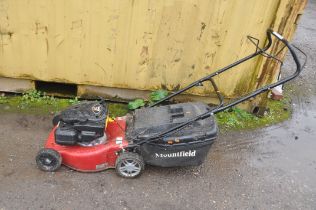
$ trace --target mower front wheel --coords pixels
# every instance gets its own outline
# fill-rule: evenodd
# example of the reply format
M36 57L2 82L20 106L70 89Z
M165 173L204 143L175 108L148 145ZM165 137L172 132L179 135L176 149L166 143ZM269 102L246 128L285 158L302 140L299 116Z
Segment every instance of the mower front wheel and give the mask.
M36 161L38 168L44 171L51 172L55 171L60 168L62 162L62 158L60 154L56 151L52 149L50 149L44 148L39 151L36 157Z
M140 175L143 171L145 167L145 164L143 159L139 154L131 152L125 152L120 154L116 161L116 171L118 175L123 177L126 178L134 178Z

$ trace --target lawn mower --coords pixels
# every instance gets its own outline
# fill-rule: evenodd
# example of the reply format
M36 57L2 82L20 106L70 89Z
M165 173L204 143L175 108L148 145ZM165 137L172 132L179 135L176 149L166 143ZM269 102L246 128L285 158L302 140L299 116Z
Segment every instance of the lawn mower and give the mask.
M139 176L143 171L146 164L163 167L196 166L202 164L211 146L218 134L218 127L214 118L214 114L222 111L291 80L300 74L302 67L296 53L296 47L292 45L278 33L268 29L267 34L267 43L264 48L259 48L259 40L248 35L248 39L257 46L255 52L194 82L186 87L177 91L149 106L136 110L131 114L113 119L108 116L108 109L105 101L82 102L59 113L53 119L53 128L46 141L45 148L40 150L36 157L36 162L39 169L51 172L57 170L62 164L77 171L88 172L101 171L110 168L115 168L118 175L127 178L133 178ZM296 70L293 75L283 78L274 83L267 85L230 102L224 103L224 98L218 89L213 77L218 75L248 60L260 55L281 62L278 58L266 52L272 46L272 36L277 41L281 41L288 49L296 64ZM209 82L214 89L219 101L217 105L212 106L199 102L192 102L173 104L165 104L170 99L194 87L200 86L205 82Z

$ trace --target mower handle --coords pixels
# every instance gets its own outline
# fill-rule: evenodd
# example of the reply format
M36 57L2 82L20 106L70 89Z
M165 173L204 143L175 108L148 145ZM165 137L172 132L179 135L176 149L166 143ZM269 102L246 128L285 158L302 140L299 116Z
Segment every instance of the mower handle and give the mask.
M270 30L267 30L267 36L268 42L264 48L259 48L259 50L233 63L214 72L198 80L179 90L172 94L171 94L164 98L160 100L149 106L149 107L153 107L182 93L196 86L200 86L200 84L206 81L211 79L211 78L220 74L240 64L257 56L264 53L269 49L272 44L272 40L271 33L272 35L272 30L268 29ZM220 97L217 95L219 99L220 101ZM215 89L214 85L213 86Z
M271 33L273 35L279 40L284 43L289 50L295 62L296 66L296 70L295 75L297 75L293 77L293 78L297 76L302 70L302 67L300 61L297 56L297 54L296 54L293 46L285 39L284 38L284 37L277 32L273 31L270 29L268 29L268 33Z
M220 74L238 65L259 55L267 54L266 51L271 47L272 43L272 36L276 37L279 41L283 42L285 45L289 50L297 66L295 74L294 74L290 77L283 79L276 83L274 87L284 83L294 78L301 72L302 68L299 60L296 54L292 45L278 33L270 29L268 29L266 33L268 42L267 43L264 47L265 48L257 48L260 50L256 50L256 52L249 55L229 65L210 74L196 81L168 96L164 98L149 106L149 107L153 107L182 93L196 86L200 86L203 82L207 81L211 81L216 93L220 93L215 88L214 83L215 85L214 81L212 82L211 78ZM218 99L219 97L220 105L221 103L222 98L221 96L217 94Z
M255 96L271 89L275 87L283 84L293 79L298 76L301 72L302 71L302 67L297 55L292 44L291 44L282 36L278 33L269 29L267 30L268 42L267 46L271 47L272 39L272 35L278 39L280 41L289 49L290 53L291 54L296 65L296 70L292 75L279 80L280 81L274 82L276 83L269 84L256 90L249 94L241 97L233 102L214 110L213 113L214 114L225 110L236 105L245 101ZM267 49L263 49L258 52L265 52L268 48Z
M199 85L207 80L211 82L220 100L220 104L215 107L207 112L191 119L174 127L160 133L147 137L142 138L138 136L136 137L139 141L129 147L140 145L147 142L151 142L159 139L184 128L186 126L196 121L204 119L209 117L214 114L225 110L233 106L249 99L257 95L270 89L285 83L293 79L299 75L302 70L302 67L294 48L286 39L278 33L269 29L267 31L267 36L268 42L264 48L258 48L255 53L249 55L225 67L214 72L209 75L204 77L199 80L194 82L180 90L151 105L151 107L155 106L191 88ZM271 47L272 43L272 36L273 36L284 44L289 50L295 62L296 66L296 70L294 74L278 81L274 83L267 85L256 90L251 93L241 97L233 102L224 105L222 96L219 92L215 83L212 77L216 76L250 59L262 54L265 54L267 50Z

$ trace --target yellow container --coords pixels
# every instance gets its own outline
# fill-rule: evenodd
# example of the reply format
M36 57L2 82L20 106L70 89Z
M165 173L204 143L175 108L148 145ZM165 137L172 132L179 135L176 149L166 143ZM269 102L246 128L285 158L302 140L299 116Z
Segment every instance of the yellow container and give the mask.
M260 46L264 45L266 29L271 27L288 38L292 36L297 21L297 17L303 9L307 0L163 0L100 0L96 1L78 0L1 0L0 5L0 76L14 78L61 82L143 90L149 90L165 87L171 90L183 87L191 82L239 59L253 52L256 48L246 39L246 35L252 35L263 41ZM227 97L233 97L274 79L278 73L277 66L269 63L264 59L256 59L246 63L217 79L219 87ZM203 95L209 92L208 87L194 89L191 93L199 95Z

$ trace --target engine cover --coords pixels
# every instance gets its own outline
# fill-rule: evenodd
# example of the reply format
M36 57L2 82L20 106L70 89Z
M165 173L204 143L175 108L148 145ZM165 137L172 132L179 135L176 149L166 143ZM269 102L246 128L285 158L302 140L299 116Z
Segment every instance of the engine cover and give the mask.
M58 125L55 131L55 140L57 144L66 145L75 145L79 143L87 143L91 142L100 137L104 136L105 124L107 116L107 108L105 103L95 102L82 102L82 103L72 106L55 116L53 122L57 122L58 120Z

